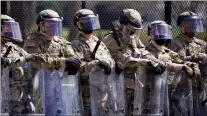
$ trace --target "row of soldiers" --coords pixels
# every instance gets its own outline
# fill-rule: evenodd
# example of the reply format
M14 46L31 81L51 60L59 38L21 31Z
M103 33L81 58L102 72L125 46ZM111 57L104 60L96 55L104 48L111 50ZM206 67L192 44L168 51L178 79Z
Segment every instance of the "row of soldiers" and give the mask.
M135 73L140 65L147 65L151 70L152 75L163 75L168 69L171 75L176 75L172 72L182 71L190 77L185 80L187 84L189 79L195 81L192 85L195 91L193 91L193 100L192 104L198 104L198 106L194 106L192 113L186 113L186 106L180 106L178 105L184 94L171 97L173 89L173 83L177 76L168 76L167 81L167 86L168 90L166 93L167 98L162 98L164 103L169 105L169 113L166 109L157 114L176 116L183 116L194 115L198 116L207 112L206 104L207 100L206 94L207 84L206 80L207 48L206 42L195 37L195 32L203 32L203 27L201 18L196 14L190 11L183 12L178 16L177 21L181 34L173 40L171 31L172 27L165 22L160 20L152 21L148 27L148 34L151 38L150 42L146 47L141 41L139 37L143 28L143 21L139 12L133 9L126 9L122 10L118 19L111 23L112 31L100 39L93 35L93 31L101 28L97 14L88 9L82 9L77 11L72 19L79 32L78 37L69 42L62 38L62 22L63 18L55 11L48 9L40 12L37 17L36 22L38 26L38 31L31 34L27 37L22 48L12 43L11 40L22 41L20 28L18 22L6 15L1 15L1 62L2 76L4 72L9 66L9 85L1 84L9 87L9 105L5 106L3 93L2 98L1 112L8 112L11 114L37 113L42 111L42 106L37 103L34 88L35 75L38 71L43 69L54 70L58 70L62 67L70 75L79 75L80 80L80 84L79 88L83 104L83 111L82 115L103 115L99 112L92 111L93 107L92 103L93 95L88 95L92 92L90 85L90 72L94 67L98 67L102 70L104 75L111 75L114 73L118 75L124 74L124 82L119 84L124 87L122 89L124 95L118 94L116 96L123 100L122 104L125 104L121 111L125 115L136 115L134 111L135 107L134 104L136 87L135 86L136 77ZM104 109L105 116L110 108L105 106L108 96L107 91L103 90L99 101L102 107L97 109ZM44 105L45 115L56 115L59 110L54 111L48 110L51 106L47 104ZM97 73L96 77L99 77L100 83L102 77ZM148 114L146 110L139 114ZM111 109L115 109L116 105L112 105ZM183 96L187 98L188 94ZM181 107L185 107L183 111ZM163 105L163 108L168 106Z

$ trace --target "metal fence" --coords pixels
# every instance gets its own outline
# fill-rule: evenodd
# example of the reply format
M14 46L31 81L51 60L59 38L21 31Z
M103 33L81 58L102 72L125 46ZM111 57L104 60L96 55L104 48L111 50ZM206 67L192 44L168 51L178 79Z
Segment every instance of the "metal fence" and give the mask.
M203 19L203 23L205 28L205 32L197 34L198 38L207 40L207 1L173 1L166 5L166 2L162 1L84 1L86 2L78 1L7 1L5 2L1 2L2 7L2 13L7 14L12 17L19 22L21 27L23 38L25 38L28 34L37 30L37 27L35 23L36 17L38 13L42 10L47 9L52 9L56 11L64 18L63 23L64 30L63 31L63 36L70 41L76 37L78 30L74 27L73 22L73 16L77 10L84 8L90 9L94 11L95 13L99 14L99 17L102 29L95 33L99 36L102 36L110 31L110 22L118 19L121 10L125 8L131 8L135 9L140 12L144 22L144 27L142 35L141 33L141 38L144 43L148 42L149 38L147 35L147 27L149 23L155 20L168 20L168 23L172 24L173 28L173 36L180 34L177 28L176 23L177 16L181 13L185 11L192 11L200 15Z

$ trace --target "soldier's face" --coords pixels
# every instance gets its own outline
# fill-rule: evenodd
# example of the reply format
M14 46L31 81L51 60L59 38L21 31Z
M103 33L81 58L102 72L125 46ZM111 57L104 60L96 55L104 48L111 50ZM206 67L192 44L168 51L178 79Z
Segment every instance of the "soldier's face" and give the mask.
M187 37L192 38L195 36L195 32L186 32L185 27L184 26L180 26L180 30L182 34L186 35Z

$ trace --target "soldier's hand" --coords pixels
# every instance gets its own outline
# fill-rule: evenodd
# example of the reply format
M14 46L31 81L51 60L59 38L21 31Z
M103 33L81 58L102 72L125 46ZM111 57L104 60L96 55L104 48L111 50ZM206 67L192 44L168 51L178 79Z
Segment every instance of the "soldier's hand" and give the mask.
M182 68L184 72L185 71L188 75L189 73L189 76L193 76L193 72L192 68L185 64L184 64Z
M1 57L1 66L3 66L5 68L10 65L11 65L11 60L9 58Z
M66 58L65 62L66 66L65 71L68 71L68 75L75 75L78 71L81 65L81 61L79 59L73 58Z
M107 75L110 75L111 73L111 68L109 64L105 62L101 61L99 61L99 64L98 64L100 68L104 69L104 73Z
M118 75L119 74L124 70L124 65L120 62L116 62L115 67L115 71Z
M159 75L163 73L166 69L166 66L160 63L156 66L151 64L150 62L149 65L153 68L153 72L157 75Z

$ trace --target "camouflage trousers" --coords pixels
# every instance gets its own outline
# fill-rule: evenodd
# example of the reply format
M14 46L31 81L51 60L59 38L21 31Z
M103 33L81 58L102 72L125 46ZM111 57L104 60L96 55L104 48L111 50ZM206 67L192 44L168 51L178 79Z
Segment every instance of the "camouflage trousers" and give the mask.
M133 110L134 106L133 108L134 98L134 82L135 76L133 72L125 72L124 75L125 79L124 77L125 92L126 106L126 111L128 115L128 116L132 116L133 114Z
M91 104L90 100L91 102L90 97L90 91L89 82L89 78L84 76L85 77L81 77L81 83L82 97L83 101L84 111L85 116L90 116L91 114Z
M86 116L90 116L92 115L92 111L91 107L92 107L91 99L95 99L93 98L91 98L90 87L89 81L88 77L81 77L81 85L82 95L84 110L84 115ZM107 113L107 106L108 100L97 100L100 101L100 102L97 107L98 107L98 108L101 112L104 111L102 112ZM100 99L104 98L107 93L107 92L106 90L103 94L101 91L101 95L104 95L100 97L102 98ZM99 91L98 93L100 92L98 88L97 87L97 91Z

